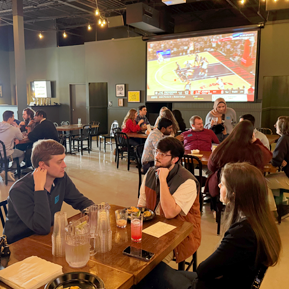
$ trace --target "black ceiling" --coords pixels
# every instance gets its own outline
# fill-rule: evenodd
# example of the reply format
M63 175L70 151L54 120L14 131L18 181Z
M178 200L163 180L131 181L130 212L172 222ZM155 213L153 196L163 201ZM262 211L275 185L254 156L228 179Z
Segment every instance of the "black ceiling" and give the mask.
M160 0L149 0L145 1L137 0L97 0L98 6L103 17L107 17L119 15L126 15L126 6L135 3L142 2L151 7L168 15L168 19L174 32L182 32L191 31L256 24L262 22L278 20L289 19L289 9L266 12L266 3L262 0L245 0L243 5L240 0L187 0L186 4L167 6ZM90 24L95 26L96 18L94 14L96 7L96 0L61 0L56 1L52 0L23 0L25 29L44 31L47 29L54 29L60 31L73 29ZM0 1L0 26L12 25L12 0ZM53 26L47 26L47 20L53 20ZM150 34L145 31L140 31L140 34Z

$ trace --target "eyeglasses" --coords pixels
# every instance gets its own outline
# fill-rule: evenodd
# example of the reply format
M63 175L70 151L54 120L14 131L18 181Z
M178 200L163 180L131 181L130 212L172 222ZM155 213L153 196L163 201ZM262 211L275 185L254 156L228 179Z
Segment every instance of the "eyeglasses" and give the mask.
M172 156L173 155L163 153L158 150L156 150L155 153L155 155L158 155L162 157L168 156Z

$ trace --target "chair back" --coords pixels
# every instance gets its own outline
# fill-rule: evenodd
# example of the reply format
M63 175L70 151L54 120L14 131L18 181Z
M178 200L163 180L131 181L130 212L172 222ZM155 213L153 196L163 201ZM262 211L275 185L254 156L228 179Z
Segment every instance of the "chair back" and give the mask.
M7 200L0 202L0 217L2 225L3 229L4 228L7 215L8 211L8 204Z
M119 128L119 124L117 120L114 120L112 124L111 123L110 136L113 137L114 137L114 129Z
M7 163L7 159L6 150L5 144L0 140L0 163L2 168L2 164Z
M124 133L122 132L116 131L114 134L115 141L117 148L125 147L129 147L129 140L128 136Z
M54 122L53 123L55 127L58 127L58 123Z
M266 265L261 265L261 267L260 267L258 272L254 280L254 281L251 286L251 289L256 289L260 288L262 282L264 278L266 272L268 268L268 267L264 266Z
M62 121L61 124L61 126L68 125L70 125L70 122L68 121Z
M99 130L100 122L96 121L93 121L90 123L91 127L91 136L98 136L99 134ZM96 125L98 126L93 126Z
M200 191L199 196L200 210L202 213L203 199L203 198L201 190L202 187L205 183L205 179L207 178L203 178L202 173L202 163L198 157L190 155L184 155L181 161L182 166L184 167L194 175L199 182L200 184ZM198 172L198 174L196 174L196 169Z
M90 136L91 130L91 125L84 125L82 129L81 130L81 136L86 138Z
M256 128L257 130L265 134L273 135L273 133L271 129L269 128Z

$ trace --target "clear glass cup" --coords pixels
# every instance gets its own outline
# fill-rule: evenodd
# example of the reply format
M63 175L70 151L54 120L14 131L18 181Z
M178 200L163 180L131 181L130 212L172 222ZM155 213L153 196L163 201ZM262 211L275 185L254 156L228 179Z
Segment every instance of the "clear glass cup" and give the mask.
M97 221L98 211L100 207L99 205L93 205L89 207L88 206L88 211L90 231L90 256L94 256L97 252L98 245L97 226Z
M134 242L141 242L142 238L143 219L143 215L138 212L136 213L132 213L131 216L131 240Z
M70 267L75 268L79 268L84 267L87 263L90 257L90 227L87 222L85 216L77 221L70 223L65 229L65 256L66 260Z
M116 222L116 226L120 228L126 228L127 224L127 220L128 214L126 209L122 209L120 210L116 210L115 213Z

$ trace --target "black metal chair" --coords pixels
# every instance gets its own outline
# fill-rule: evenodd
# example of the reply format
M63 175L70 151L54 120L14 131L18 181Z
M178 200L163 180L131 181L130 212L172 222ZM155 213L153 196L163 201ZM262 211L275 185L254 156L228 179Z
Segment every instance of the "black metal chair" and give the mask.
M9 166L9 160L7 157L6 153L6 149L5 145L1 140L0 143L0 172L5 171L5 185L9 184L8 183L8 171L14 171L14 169L10 169ZM13 159L16 161L17 167L17 174L19 180L21 176L21 170L19 162L19 158L18 157Z
M71 136L71 140L73 143L73 150L75 147L75 141L77 141L77 149L78 153L80 149L81 152L81 155L83 155L83 151L86 150L87 150L89 154L91 150L91 141L90 143L91 138L90 134L91 126L89 125L84 125L82 129L80 131L80 135L75 136ZM84 141L87 141L87 145L85 148L84 145Z
M114 134L114 135L116 146L116 153L115 160L117 163L117 169L119 166L119 158L123 159L123 158L127 157L128 163L128 169L129 171L130 159L134 157L135 157L134 151L134 147L129 144L129 139L127 135L125 133L116 131Z
M98 148L99 142L99 134L100 136L99 130L100 122L96 121L92 121L90 124L91 126L90 138L91 137L90 141L92 145L92 137L96 137L97 146Z
M4 228L5 224L8 211L8 204L7 200L0 202L0 217L2 225L2 228Z
M115 129L119 128L119 125L117 121L115 119L112 124L110 129L110 133L108 134L100 135L99 138L100 139L99 146L99 150L101 150L101 140L103 140L104 148L104 152L106 152L106 144L110 144L111 146L111 151L112 149L113 142L112 141L114 138L114 133ZM106 141L109 139L111 141ZM121 131L121 129L118 130Z
M203 198L201 190L202 186L204 186L205 182L204 179L207 179L202 177L202 164L199 158L195 156L188 155L184 155L181 161L181 164L195 176L198 180L200 184L199 200L200 206L200 212L202 213ZM193 254L191 262L185 261L183 261L178 264L178 270L183 270L189 271L192 265L193 267L193 271L195 272L197 268L197 251ZM196 171L198 171L198 174L196 174ZM184 267L187 265L187 268Z
M141 144L136 146L136 157L138 170L139 180L138 195L138 199L140 194L140 189L142 181L142 175L145 175L145 173L143 172L141 160L144 148L144 144Z

